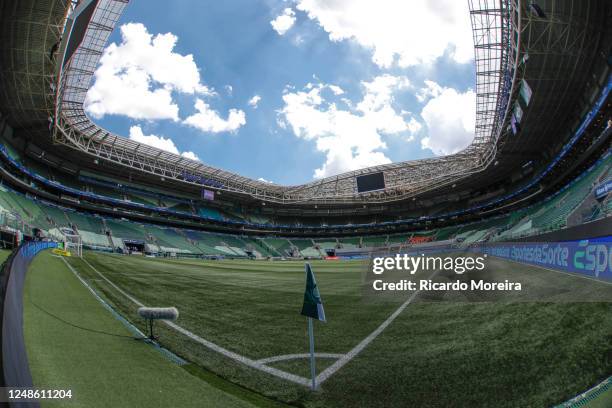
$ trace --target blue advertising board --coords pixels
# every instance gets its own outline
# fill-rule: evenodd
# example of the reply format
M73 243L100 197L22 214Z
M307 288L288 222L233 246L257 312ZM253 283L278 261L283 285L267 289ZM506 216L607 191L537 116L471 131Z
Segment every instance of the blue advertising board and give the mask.
M601 238L587 240L541 243L511 243L489 244L478 248L478 250L489 255L514 261L588 276L599 279L612 280L612 235Z
M607 196L608 193L612 191L612 180L608 180L608 181L597 186L594 190L594 194L597 199L600 199L606 196Z

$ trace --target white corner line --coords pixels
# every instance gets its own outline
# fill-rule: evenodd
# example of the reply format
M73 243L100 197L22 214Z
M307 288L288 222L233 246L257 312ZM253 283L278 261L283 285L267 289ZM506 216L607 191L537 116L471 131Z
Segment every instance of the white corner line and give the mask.
M421 291L417 290L401 305L378 327L351 350L333 364L320 373L316 378L316 384L321 384L328 379L337 371L355 357L388 327L417 296ZM429 277L428 279L433 278L439 271L434 271Z
M226 349L210 341L206 340L186 329L170 321L162 321L167 325L176 331L211 350L216 352L250 367L289 381L308 387L311 385L311 380L306 378L271 367L264 364ZM89 267L116 290L132 302L141 307L145 305L124 291L111 281L88 262L85 258L81 258Z
M297 359L303 359L310 358L310 353L301 353L299 354L293 354L279 355L265 358L257 360L256 363L267 364L282 361ZM315 358L330 359L338 359L342 358L345 354L329 353L315 353Z

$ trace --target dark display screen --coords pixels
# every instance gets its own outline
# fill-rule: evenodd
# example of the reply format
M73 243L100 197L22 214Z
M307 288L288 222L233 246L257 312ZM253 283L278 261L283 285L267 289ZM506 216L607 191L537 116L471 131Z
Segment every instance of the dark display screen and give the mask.
M370 174L356 177L358 193L384 189L385 187L384 175L382 171L378 173Z
M67 61L71 58L81 44L94 11L95 11L98 1L96 0L92 0L87 3L79 2L79 7L75 12L80 12L75 18L69 40L67 46L63 63L65 65Z

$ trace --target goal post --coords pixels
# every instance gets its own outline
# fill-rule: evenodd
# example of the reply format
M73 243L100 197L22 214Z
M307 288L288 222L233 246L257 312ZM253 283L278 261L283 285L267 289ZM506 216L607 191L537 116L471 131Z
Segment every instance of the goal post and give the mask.
M82 257L82 239L80 235L70 235L66 234L64 242L64 249L70 252L72 256Z

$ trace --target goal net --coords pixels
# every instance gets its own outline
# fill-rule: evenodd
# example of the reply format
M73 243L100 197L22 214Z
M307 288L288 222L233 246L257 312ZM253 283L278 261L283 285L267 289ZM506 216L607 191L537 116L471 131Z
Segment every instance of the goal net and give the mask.
M65 235L64 248L65 250L70 252L72 256L82 257L82 239L80 235Z

